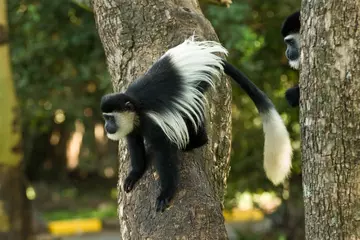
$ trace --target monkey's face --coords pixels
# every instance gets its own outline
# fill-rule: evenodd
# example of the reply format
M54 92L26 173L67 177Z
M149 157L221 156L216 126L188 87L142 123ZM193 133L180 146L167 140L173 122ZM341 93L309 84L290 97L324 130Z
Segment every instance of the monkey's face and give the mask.
M284 38L284 42L286 43L287 47L285 54L287 58L289 61L289 65L295 69L299 70L300 60L300 35L297 33L293 34L290 34Z
M105 123L104 127L107 134L108 138L112 140L117 141L131 133L134 130L137 117L136 118L136 113L132 111L123 111L121 112L103 113L103 118L104 116Z
M104 127L107 134L108 138L112 140L117 141L131 133L134 129L138 121L138 116L134 105L131 100L127 95L120 93L110 94L104 96L101 101L101 108L105 122Z

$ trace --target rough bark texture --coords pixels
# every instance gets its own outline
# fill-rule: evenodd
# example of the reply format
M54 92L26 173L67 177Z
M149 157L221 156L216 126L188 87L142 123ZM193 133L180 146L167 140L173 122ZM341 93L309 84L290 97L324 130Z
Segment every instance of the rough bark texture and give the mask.
M72 2L73 2L81 7L89 11L92 11L93 9L93 4L92 4L94 0L72 0ZM232 0L200 0L201 3L208 3L225 6L228 7L232 4ZM0 35L1 36L1 33ZM1 37L0 38L1 40Z
M301 16L302 32L301 75L300 79L301 95L301 121L303 172L303 185L305 208L306 239L360 239L360 30L359 26L360 16L360 2L356 0L331 0L321 1L309 0L303 2Z
M209 94L210 109L208 118L209 144L205 147L181 156L180 181L178 192L173 202L173 206L162 214L155 211L155 200L159 193L159 187L155 170L151 167L130 194L125 194L122 185L129 168L128 155L123 142L119 143L119 215L122 239L226 239L226 234L222 212L222 200L229 169L231 118L231 91L230 82L224 77L221 82L217 83L217 95L213 92ZM189 0L135 0L131 1L121 0L95 0L93 4L98 31L104 47L110 72L115 90L122 91L132 81L142 74L168 49L182 42L194 33L207 40L218 40L212 27L202 14L197 1Z
M14 86L13 85L10 63L9 48L7 41L1 41L1 39L7 39L7 21L6 0L0 0L0 29L2 36L0 36L0 100L1 104L0 121L0 134L1 138L0 143L0 239L24 240L29 238L31 226L29 206L29 202L26 197L25 192L25 188L23 178L23 172L21 166L22 153L21 148L21 136L19 116Z

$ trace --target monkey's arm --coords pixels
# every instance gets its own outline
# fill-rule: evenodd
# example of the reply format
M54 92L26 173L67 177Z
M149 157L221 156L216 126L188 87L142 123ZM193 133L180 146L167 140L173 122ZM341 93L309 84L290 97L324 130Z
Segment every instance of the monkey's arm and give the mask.
M138 132L133 132L127 136L127 143L128 149L130 153L131 163L131 170L124 182L124 188L125 192L130 192L134 187L136 183L142 176L146 169L146 155L143 136Z
M300 94L299 85L297 85L293 87L288 89L285 94L286 99L288 102L290 106L295 107L299 106L299 102Z

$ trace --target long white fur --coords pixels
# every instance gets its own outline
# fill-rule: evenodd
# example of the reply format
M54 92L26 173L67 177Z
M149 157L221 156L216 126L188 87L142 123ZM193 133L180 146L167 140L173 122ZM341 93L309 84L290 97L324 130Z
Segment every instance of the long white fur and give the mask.
M293 39L295 42L297 47L299 48L300 46L300 34L298 33L293 33L295 34L290 34L283 39L286 40ZM299 58L295 60L289 60L289 65L293 68L297 70L299 69L300 63L300 58Z
M223 72L222 59L214 53L221 53L227 55L227 51L220 43L213 41L195 41L193 36L175 47L168 50L163 56L169 56L173 65L178 71L182 78L183 83L180 96L170 103L171 104L166 112L160 114L155 112L148 112L147 115L160 126L169 139L173 142L180 148L184 148L189 141L188 129L184 120L183 116L189 117L196 131L204 118L203 114L206 101L204 94L196 89L197 85L203 81L207 82L210 86L214 87L213 78L219 78ZM204 72L208 72L211 76L204 74Z
M263 120L263 128L265 136L264 151L264 168L266 175L273 184L277 185L283 182L287 177L291 171L291 167L292 149L289 134L283 121L281 117L274 108L266 113L260 113Z

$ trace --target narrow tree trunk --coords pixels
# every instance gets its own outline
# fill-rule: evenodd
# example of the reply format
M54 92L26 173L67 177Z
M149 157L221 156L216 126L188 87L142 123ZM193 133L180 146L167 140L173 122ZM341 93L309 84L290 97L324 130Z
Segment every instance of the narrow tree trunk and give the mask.
M0 143L0 239L23 240L28 239L30 231L31 223L30 218L29 203L26 197L23 176L23 172L21 166L22 153L20 145L21 141L21 137L20 124L18 110L11 72L7 28L6 0L0 0L0 100L1 104L0 119L0 134L1 138Z
M360 16L360 3L356 0L336 0L318 1L312 0L303 2L301 15L302 37L302 67L300 80L301 94L301 120L303 171L303 185L305 208L306 239L360 239L360 30L359 26Z
M231 121L231 93L230 82L224 78L217 85L217 93L210 93L210 113L208 129L210 140L207 146L188 154L183 154L180 169L180 185L172 207L163 213L155 213L155 201L159 191L159 186L152 167L147 172L131 194L125 194L121 187L129 166L128 154L124 147L124 143L120 142L119 151L120 170L119 175L119 215L122 239L227 239L222 212L222 202L225 185L229 169L229 160ZM93 5L98 31L104 47L107 58L108 66L116 92L123 90L129 83L144 73L166 50L182 42L194 33L208 40L218 40L212 27L202 14L197 1L189 0L168 0L164 1L156 0L135 0L131 1L121 0L94 0Z

